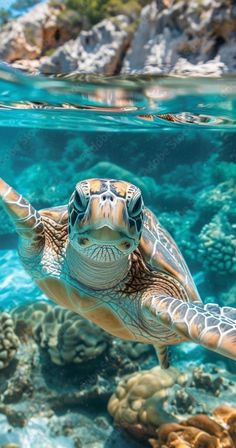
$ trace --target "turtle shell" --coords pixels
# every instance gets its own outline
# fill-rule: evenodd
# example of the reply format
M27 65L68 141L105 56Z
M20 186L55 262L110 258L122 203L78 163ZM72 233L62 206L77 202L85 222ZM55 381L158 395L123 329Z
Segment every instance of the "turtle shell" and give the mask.
M174 277L185 288L189 301L193 301L201 302L201 300L194 282L186 263L177 245L169 233L163 228L158 220L150 210L146 208L144 214L144 220L143 229L140 241L139 249L145 262L152 271L161 271Z

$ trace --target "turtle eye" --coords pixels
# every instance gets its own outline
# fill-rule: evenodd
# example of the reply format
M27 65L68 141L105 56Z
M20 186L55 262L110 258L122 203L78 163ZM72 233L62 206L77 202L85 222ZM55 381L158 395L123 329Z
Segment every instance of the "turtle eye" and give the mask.
M141 194L140 195L132 200L131 201L129 205L129 212L130 216L134 217L138 216L141 212L143 208L143 202Z
M88 200L86 196L82 190L79 190L79 192L76 188L74 198L74 205L75 209L76 209L80 212L85 211L86 208L88 203Z

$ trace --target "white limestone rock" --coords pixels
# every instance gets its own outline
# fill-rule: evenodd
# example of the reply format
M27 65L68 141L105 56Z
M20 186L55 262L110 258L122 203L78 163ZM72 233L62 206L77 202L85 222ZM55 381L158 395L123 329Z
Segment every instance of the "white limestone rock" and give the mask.
M167 74L171 73L178 74L206 75L219 74L230 71L235 71L236 65L236 43L235 39L236 27L236 6L229 0L222 5L222 1L214 0L202 0L201 2L181 0L176 2L158 0L143 8L140 23L124 61L122 72L135 73Z
M71 37L71 31L64 21L59 17L64 7L50 7L47 3L43 3L36 6L27 13L20 17L7 23L0 31L0 58L8 62L13 62L17 60L32 60L39 57L48 49L54 48L63 43Z
M45 57L41 59L40 69L42 73L48 73L52 74L57 73L69 73L77 71L83 73L96 73L113 74L117 72L124 52L129 44L131 38L131 34L129 30L130 19L124 15L120 15L110 19L105 19L94 26L88 31L82 31L77 39L71 40L56 50L54 54L50 57Z

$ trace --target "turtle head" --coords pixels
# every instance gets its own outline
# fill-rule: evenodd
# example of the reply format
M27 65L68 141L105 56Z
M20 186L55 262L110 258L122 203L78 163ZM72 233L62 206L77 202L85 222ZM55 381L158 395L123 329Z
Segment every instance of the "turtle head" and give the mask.
M69 236L71 244L77 252L97 261L106 262L114 261L128 255L136 249L139 243L143 222L143 209L144 207L141 192L137 187L127 182L119 180L101 179L89 179L78 183L69 201Z

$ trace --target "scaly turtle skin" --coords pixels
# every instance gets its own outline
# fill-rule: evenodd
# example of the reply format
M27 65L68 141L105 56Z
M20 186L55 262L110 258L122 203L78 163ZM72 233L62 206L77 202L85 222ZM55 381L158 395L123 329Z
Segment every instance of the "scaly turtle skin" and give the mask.
M140 190L132 184L119 180L91 179L77 183L68 205L36 211L25 199L2 180L0 180L0 196L3 207L11 218L19 237L19 253L24 267L45 294L60 305L76 312L89 319L110 333L124 339L153 344L157 352L162 367L168 367L167 346L189 340L236 360L236 309L211 304L203 305L185 262L178 248L168 233L162 227L151 211L144 207Z

